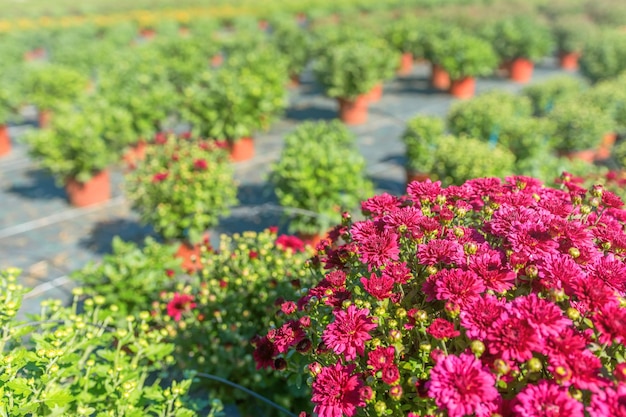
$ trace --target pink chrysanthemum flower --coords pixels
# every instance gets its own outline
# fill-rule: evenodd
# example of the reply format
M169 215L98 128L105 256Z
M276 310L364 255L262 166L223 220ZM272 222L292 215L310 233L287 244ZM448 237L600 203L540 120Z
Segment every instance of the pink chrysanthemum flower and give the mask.
M517 396L513 407L513 411L517 417L584 417L583 405L569 395L567 388L542 380L536 385L529 385L521 392Z
M257 370L261 369L274 368L274 357L279 353L275 345L269 340L267 336L261 337L252 343L256 346L253 352L253 357L256 363L256 368Z
M377 327L369 315L369 309L358 309L353 303L346 311L342 310L332 311L335 318L334 322L330 323L322 333L322 339L329 348L339 355L343 355L347 361L355 359L357 354L362 356L364 353L365 342L371 339L370 331Z
M393 363L395 355L395 349L393 346L385 347L379 346L370 352L369 351L367 364L372 367L374 371L378 371L383 369Z
M401 233L401 229L405 229L414 239L420 239L423 235L423 231L421 227L423 220L425 217L419 208L412 206L406 206L384 215L383 220L385 227L393 230L397 233Z
M380 276L376 273L372 273L369 279L362 277L360 281L367 292L374 297L379 300L383 300L388 298L392 296L392 292L395 284L394 279L384 274Z
M469 269L478 275L483 281L487 289L500 293L512 288L517 275L508 267L504 266L504 257L501 252L493 250L487 250L470 257Z
M541 287L546 290L557 289L564 289L568 295L572 293L571 287L573 283L585 278L585 273L577 263L570 256L558 253L560 254L551 254L546 256L536 264L538 271L539 283Z
M437 318L429 325L426 331L428 333L436 339L443 340L450 339L459 336L460 332L454 329L454 325L450 322L442 318Z
M435 274L437 277L434 281L434 289L436 299L452 303L457 305L462 306L475 299L486 290L484 283L474 272L457 269L443 270Z
M535 329L540 336L547 338L559 335L571 324L571 320L563 315L561 308L552 302L544 299L539 298L535 293L530 295L519 297L512 301L511 310L515 316L527 322L531 327Z
M533 351L542 351L542 340L537 332L526 320L513 316L505 312L502 316L495 320L487 330L486 343L489 353L506 360L515 360L521 362L528 360L533 357Z
M459 356L451 355L444 357L438 361L431 371L428 392L429 397L433 398L438 407L447 411L449 417L463 417L469 415L488 416L496 409L499 395L495 385L495 379L492 373L472 354L463 353Z
M411 271L405 262L400 263L394 263L387 265L385 269L382 272L383 277L387 277L399 284L406 284L413 276Z
M466 333L469 338L483 340L485 339L488 331L491 327L493 322L500 317L505 310L505 301L499 299L492 295L486 294L466 304L462 308L460 314L461 323L466 330Z
M400 251L398 244L398 235L390 230L385 230L371 222L364 222L366 225L359 227L357 222L357 225L353 226L353 238L357 244L356 248L362 262L368 265L369 270L380 267L391 261L397 261L399 257Z
M432 182L429 178L425 181L421 182L414 182L410 183L407 187L407 193L412 200L417 203L424 201L429 202L434 202L438 196L442 194L441 181Z
M626 417L626 384L619 382L617 388L609 387L601 391L596 393L592 396L590 406L587 410L590 417Z
M365 214L369 214L375 217L379 217L391 212L395 212L401 206L402 202L398 197L391 195L387 193L383 193L383 194L372 197L365 201L361 203L361 209Z
M578 389L596 392L605 388L610 383L602 374L602 363L598 357L588 350L584 350L565 356L556 354L548 358L550 363L548 369L554 376L555 380L561 385L569 387L571 385Z
M319 417L353 417L357 412L358 407L364 407L365 403L361 398L361 387L364 385L357 375L352 375L356 365L351 365L345 366L338 362L335 366L324 367L315 379L312 385L312 396L311 401L315 404L314 411Z
M613 253L611 253L606 256L596 258L587 268L589 275L602 280L606 283L608 287L618 292L623 295L626 290L626 265L623 260L617 259Z
M611 345L615 342L623 345L626 341L626 310L618 305L613 303L601 307L599 311L595 312L592 316L591 319L598 334L598 341L603 344Z
M172 300L167 304L167 314L171 317L176 321L180 321L183 313L191 310L196 307L193 296L187 294L175 293Z
M465 253L462 245L455 241L440 239L434 239L424 244L419 244L418 246L417 257L420 263L424 265L450 264L461 265L465 262Z
M279 328L269 332L268 337L275 346L279 353L285 353L290 347L295 345L306 337L306 336L299 323L297 320L289 320Z
M280 249L285 250L290 249L295 252L303 252L305 248L304 242L296 236L290 235L280 235L276 240L276 244Z

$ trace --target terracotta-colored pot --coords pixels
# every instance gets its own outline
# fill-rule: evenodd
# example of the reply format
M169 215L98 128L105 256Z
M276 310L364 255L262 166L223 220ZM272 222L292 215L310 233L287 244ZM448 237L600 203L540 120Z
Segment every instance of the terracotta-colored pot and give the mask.
M449 74L442 67L437 64L432 64L431 79L431 83L432 87L439 90L443 90L447 91L450 87L451 83Z
M268 29L269 25L268 21L263 19L258 21L258 28L263 31L265 31Z
M140 32L140 34L143 39L150 40L155 38L156 36L156 31L153 29L142 29Z
M11 150L11 142L8 130L8 128L6 125L2 124L1 126L0 124L0 156L3 156L8 154Z
M111 195L111 190L109 173L107 169L106 169L94 175L88 182L84 183L78 182L73 178L69 178L66 183L65 188L70 204L76 207L83 207L102 203L110 199Z
M617 134L613 132L609 132L604 135L596 153L595 158L597 160L603 160L608 159L611 155L611 151L617 139Z
M201 268L201 260L200 262L201 249L204 243L192 244L186 241L185 241L180 243L179 247L175 255L178 259L179 257L182 261L182 266L183 270L191 273L196 271ZM207 237L209 236L205 237L205 241L209 238Z
M322 241L322 239L326 238L328 234L326 233L307 234L303 233L297 233L297 237L303 241L306 244L314 248L316 248L318 244Z
M566 53L561 52L559 55L559 62L560 68L569 71L576 71L578 68L578 61L580 57L580 53L576 52Z
M382 97L383 93L383 85L382 83L378 83L367 93L365 94L366 98L369 103L375 103L380 101Z
M215 55L210 59L210 63L212 67L218 67L222 65L224 61L224 58L222 54L220 53L219 53Z
M45 58L46 52L44 48L40 47L24 53L24 60L27 61L31 61L40 60L44 58Z
M467 99L473 97L475 93L476 85L476 79L473 77L466 77L459 80L454 80L451 82L450 91L451 95L457 98L463 99Z
M534 63L528 59L522 58L517 58L510 62L509 67L509 78L513 81L520 83L526 83L531 80L534 68Z
M560 155L565 157L571 160L580 160L585 162L592 163L595 161L597 150L593 149L589 149L587 150L576 151L566 152L561 152Z
M178 31L180 36L186 37L190 35L190 29L187 27L181 26Z
M407 185L415 181L421 182L425 181L431 177L428 173L418 172L411 170L408 168L406 168L406 171Z
M339 105L339 115L341 120L345 123L351 125L356 125L366 123L368 116L368 101L366 95L361 95L352 100L340 98L338 99Z
M296 14L296 20L298 24L303 24L307 22L307 17L305 13L301 12L300 12Z
M51 120L52 116L52 112L51 110L41 109L38 114L38 127L42 129L45 128L49 127Z
M252 137L246 137L233 141L228 141L228 148L230 155L231 160L234 162L239 162L249 160L254 157L255 151L254 141Z
M401 76L407 75L411 73L413 68L414 60L413 54L409 52L406 52L401 55L399 68L398 69L397 74Z

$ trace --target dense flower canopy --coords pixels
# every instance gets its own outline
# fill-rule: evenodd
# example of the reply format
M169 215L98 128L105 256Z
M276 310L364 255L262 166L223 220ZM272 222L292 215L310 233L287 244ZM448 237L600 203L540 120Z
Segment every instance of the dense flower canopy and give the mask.
M354 222L347 216L332 238L317 247L321 250L312 263L325 266L325 276L297 302L298 309L287 316L314 346L300 356L289 354L295 346L280 346L285 352L274 351L274 357L285 358L290 369L299 373L306 364L316 363L312 376L313 402L320 417L336 417L343 406L343 415L439 415L451 417L474 416L624 416L626 312L625 292L626 288L626 212L619 197L597 185L586 191L568 174L564 174L559 189L546 187L534 178L521 177L473 179L460 186L441 187L439 182L411 182L405 196L378 195L361 204L366 219ZM333 374L362 384L360 402L353 397L343 402L330 402L326 380ZM256 349L273 351L261 343ZM348 398L338 391L332 398Z

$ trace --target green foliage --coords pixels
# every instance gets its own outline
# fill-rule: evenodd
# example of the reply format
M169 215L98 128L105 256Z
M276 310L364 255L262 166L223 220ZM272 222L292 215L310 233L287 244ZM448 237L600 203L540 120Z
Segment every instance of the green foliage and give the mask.
M491 45L486 41L480 38L458 31L454 31L448 36L432 43L432 59L446 70L452 80L460 80L466 77L473 77L489 75L494 71L498 64L498 59Z
M160 61L166 68L167 77L177 91L182 92L184 88L192 83L199 73L207 69L209 57L204 54L201 44L207 42L196 38L170 37L163 37L159 36L148 47L155 48L160 57Z
M94 175L105 169L114 161L118 155L114 146L105 137L107 123L104 119L112 115L108 113L102 113L96 108L76 108L68 106L56 109L50 128L28 132L24 139L29 146L29 151L32 156L38 159L43 167L48 170L56 177L57 183L64 184L67 179L73 178L80 182L86 182Z
M575 99L579 103L584 106L590 105L599 108L606 114L610 115L616 124L615 128L617 132L621 133L626 131L626 91L623 87L626 80L626 72L616 78L598 82L591 88L587 90Z
M419 21L417 18L410 16L405 16L400 18L388 21L384 31L387 42L400 53L411 53L417 56L423 56L423 52L420 47L420 32Z
M551 51L553 44L552 34L548 28L532 16L518 15L511 17L505 18L495 22L485 28L484 35L492 44L501 61L509 61L519 58L523 58L536 61L543 57Z
M26 68L26 73L23 80L24 84L23 88L27 93L26 99L40 109L53 109L61 105L71 103L80 97L85 91L88 85L88 81L86 77L78 71L70 67L55 64L39 63L34 63Z
M505 148L498 145L494 146L477 139L466 137L442 136L439 140L434 152L435 165L431 174L445 185L459 185L472 178L495 177L501 178L513 174L514 170L515 156Z
M445 128L443 120L439 117L419 115L408 121L406 128L402 137L406 147L406 165L408 169L414 172L428 173L432 171L435 161L434 150L440 137L444 135Z
M137 23L131 20L124 21L120 21L105 27L102 36L103 40L120 49L125 49L135 42L138 34L139 29Z
M254 52L240 53L230 57L226 65L215 72L203 72L197 81L184 91L184 106L182 110L184 118L192 123L193 129L198 135L222 140L234 141L240 138L252 136L256 130L269 128L270 124L283 112L287 105L286 82L288 78L286 64L273 48L265 48Z
M461 101L453 104L447 116L448 126L451 133L458 136L465 135L485 141L496 139L500 131L510 120L520 117L531 117L531 104L529 98L502 91L491 91L466 101Z
M123 108L132 116L133 128L136 139L150 140L156 132L160 131L162 122L176 110L180 99L174 86L168 78L167 67L162 64L162 57L154 48L143 44L143 46L121 52L110 68L103 69L103 73L99 80L99 92L114 106Z
M597 33L593 36L589 37L583 48L581 57L579 61L580 72L593 82L609 79L614 77L626 70L626 33L616 30L605 30Z
M86 292L99 295L105 298L107 305L116 305L121 315L125 316L129 314L135 315L142 311L149 311L152 307L152 302L158 298L160 292L171 286L173 281L172 277L181 273L181 259L174 257L175 247L161 244L149 237L144 240L143 248L132 242L125 242L117 236L112 239L112 253L105 255L102 261L97 263L91 262L82 269L72 273L71 278L79 282Z
M290 217L290 230L308 234L324 232L333 225L338 224L341 219L341 210L350 210L356 207L361 199L369 197L373 190L372 184L365 176L365 161L356 146L354 135L338 121L327 122L305 122L285 137L285 144L278 162L272 165L269 180L274 186L280 205L287 209L305 210L310 213L296 213Z
M20 90L20 77L19 68L15 67L10 69L2 69L0 66L0 125L5 124L10 120L17 115L20 102L20 100L23 96Z
M303 400L310 393L306 387L300 388L265 370L256 370L252 354L254 348L250 342L253 337L275 324L280 306L274 304L277 299L295 299L302 288L309 288L313 282L312 273L303 266L312 253L310 248L303 252L287 249L277 245L275 234L266 230L260 233L250 232L230 236L222 235L219 246L216 251L203 252L201 256L203 268L187 283L179 283L175 289L177 293L190 295L195 306L184 311L178 322L167 314L167 305L174 295L171 291L163 294L155 319L157 325L166 329L176 347L174 354L177 362L182 368L202 370L244 386L294 411L303 409L307 404ZM214 381L200 380L201 385L210 390L210 395L230 403L237 403L243 415L258 415L262 404L254 400L247 394ZM276 415L276 410L272 410L265 415Z
M284 56L287 61L287 68L289 75L300 75L310 58L312 50L312 40L309 33L301 28L291 20L287 22L283 21L280 23L272 26L271 41L278 51Z
M33 316L29 322L21 322L14 318L25 291L17 282L19 271L11 270L0 273L0 291L2 302L0 350L0 393L3 399L0 403L0 416L100 416L121 415L131 417L149 416L160 417L192 417L196 415L188 406L195 407L186 395L192 380L163 382L156 373L173 362L173 345L164 342L164 334L146 324L151 315L145 311L136 318L116 319L115 309L103 307L104 297L86 298L78 308L78 297L69 308L61 307L61 301L46 301L41 304L41 313Z
M612 149L612 156L614 159L622 169L626 169L626 141L622 139L615 144Z
M604 134L613 131L614 127L614 123L610 115L591 105L583 106L576 101L568 101L559 103L547 117L554 125L555 129L553 137L554 145L555 149L561 152L566 152L579 151L597 148Z
M229 162L227 153L210 141L195 141L169 136L165 142L148 147L145 160L136 170L129 173L126 178L126 189L129 199L138 211L143 222L152 225L156 232L166 239L186 239L193 243L199 242L207 229L218 224L220 216L228 215L231 206L237 203L236 195L237 191L236 183L233 177L233 168Z
M561 53L566 53L581 52L585 43L589 37L598 28L583 15L566 15L558 17L553 26L553 31L556 43L557 51Z
M562 101L571 99L585 89L586 83L578 78L567 75L560 75L532 85L523 89L522 94L530 99L533 107L534 116L544 116L550 112L555 105Z
M550 121L544 118L522 117L512 118L504 124L500 129L496 140L498 144L510 150L515 156L517 166L525 166L527 160L532 159L536 159L547 153L552 154L551 139L554 132L554 127ZM522 170L520 171L526 175L531 175L530 173L526 173Z
M86 77L93 77L98 73L98 69L111 63L115 59L116 53L116 47L113 43L96 39L90 36L86 36L80 31L71 31L67 32L63 31L59 35L55 37L50 53L50 62L68 67L78 71Z
M382 39L364 41L351 41L329 46L325 53L317 57L314 67L314 71L317 79L324 88L326 93L330 97L335 97L347 99L353 99L368 92L377 84L393 76L397 63L397 57Z

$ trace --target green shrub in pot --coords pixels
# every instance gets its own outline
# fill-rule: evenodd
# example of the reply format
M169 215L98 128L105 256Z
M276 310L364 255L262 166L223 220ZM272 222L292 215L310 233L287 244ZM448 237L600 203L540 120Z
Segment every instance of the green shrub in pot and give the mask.
M195 82L184 90L183 118L191 122L193 131L203 137L232 142L244 137L250 137L257 131L267 129L276 118L283 112L287 105L286 81L288 77L287 72L287 65L274 48L265 48L254 52L239 53L231 56L226 64L216 72L203 72Z
M583 48L581 58L579 62L580 68L580 72L594 83L603 80L609 79L615 77L626 70L626 33L618 30L603 30L588 38Z
M124 52L113 63L110 68L106 68L99 80L99 92L112 105L125 109L132 117L134 133L137 141L141 139L146 141L152 139L156 133L162 130L162 125L179 108L180 96L168 78L167 66L162 65L161 56L156 50L149 45L142 45Z
M181 92L189 85L193 82L197 75L208 68L209 61L209 57L204 54L202 44L211 42L190 37L157 37L148 47L155 49L160 56L160 60L166 69L167 78L176 89L176 91Z
M446 37L433 43L432 52L432 57L433 61L440 65L450 76L451 80L461 80L467 77L475 77L489 75L494 71L498 64L498 59L491 45L486 41L480 38L458 31L454 31Z
M117 160L118 154L115 148L105 138L105 115L92 109L81 108L77 109L72 106L58 107L49 129L40 130L29 132L25 137L31 155L40 162L42 167L52 173L59 185L64 184L71 178L81 183L86 183L96 174L104 170Z
M296 209L289 221L290 231L308 235L325 232L332 226L341 222L341 210L351 210L357 207L360 200L373 192L372 182L365 175L366 162L356 147L354 135L338 121L330 122L305 122L285 137L285 145L278 161L272 165L269 180L273 185L280 204L289 214L289 209Z
M435 116L430 116L418 115L408 121L404 132L402 136L402 139L406 147L406 168L408 172L429 174L432 171L435 161L434 151L437 145L437 141L444 135L445 127L443 119Z
M556 104L562 101L571 99L575 96L583 91L586 87L586 82L574 76L564 75L555 76L543 81L524 88L522 94L530 99L533 107L533 112L535 116L544 116L549 113Z
M458 136L465 135L485 141L490 140L495 140L501 128L510 120L520 117L525 118L531 116L531 104L528 98L504 91L491 91L480 95L470 100L454 103L450 109L447 116L448 127L451 133Z
M390 46L400 53L410 53L417 57L423 57L423 51L420 51L420 33L419 20L411 15L388 21L387 22L384 28L384 36Z
M536 17L525 15L516 15L516 16L504 18L486 26L483 33L491 43L499 57L501 62L509 62L518 58L523 58L532 61L536 61L547 55L551 50L553 46L553 40L552 35L547 26L538 21Z
M138 210L142 222L153 226L154 230L166 240L185 240L192 244L199 243L208 229L218 224L220 217L229 213L231 207L237 203L237 187L233 175L233 168L228 159L228 154L212 141L193 140L180 138L170 135L161 143L148 147L145 161L135 170L127 174L125 185L126 193L134 208Z
M42 63L33 63L25 67L26 72L23 79L23 89L26 93L26 99L40 110L52 110L63 104L71 103L79 98L85 92L88 85L88 81L87 77L71 67L56 64Z
M559 16L553 24L552 28L556 44L557 53L581 53L584 46L588 38L597 28L586 16L579 14L574 15L569 15Z
M285 58L287 62L287 70L291 78L299 77L311 57L312 47L312 40L309 33L303 29L292 20L287 21L282 21L272 26L272 31L270 41L275 47Z
M600 109L591 105L582 105L576 101L566 101L558 104L547 117L554 124L553 145L557 151L564 153L596 149L605 133L613 131L614 127L614 122L610 114L605 113Z
M615 123L615 131L619 133L626 132L626 91L623 87L626 80L626 73L615 78L597 82L590 88L581 93L575 100L583 106L591 105L600 109L606 114L610 115L613 119Z
M434 178L442 181L446 185L460 185L471 178L494 177L503 178L514 173L515 167L515 157L510 151L498 145L494 146L481 140L468 137L458 137L449 135L440 138L434 151L434 167L432 174Z
M375 85L392 76L398 61L392 58L385 42L361 42L351 41L329 47L323 55L317 57L314 67L314 72L319 83L325 88L326 96L345 99L353 99L370 91Z
M545 153L552 153L552 144L551 139L554 132L554 125L546 118L524 117L515 117L508 120L500 129L497 138L491 143L496 143L509 150L515 155L516 165L522 164L527 160L536 158Z

